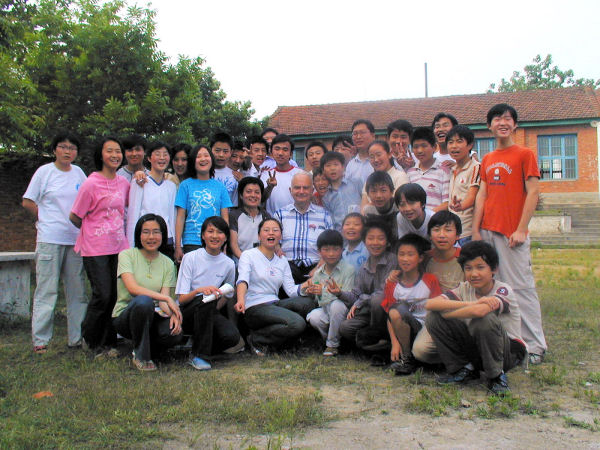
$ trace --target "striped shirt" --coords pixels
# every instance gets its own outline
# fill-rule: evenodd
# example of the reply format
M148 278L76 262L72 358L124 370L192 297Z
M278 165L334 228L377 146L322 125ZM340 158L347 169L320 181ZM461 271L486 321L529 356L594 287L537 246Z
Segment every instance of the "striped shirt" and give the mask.
M311 204L306 212L302 213L297 210L296 206L292 203L278 210L274 216L282 223L282 236L281 247L288 260L297 265L306 266L310 266L317 263L320 257L317 247L317 240L319 235L326 229L331 229L333 225L329 214L324 208Z
M407 174L411 183L416 183L422 186L427 195L426 207L430 209L434 209L443 203L449 201L449 193L450 171L446 166L443 166L441 161L436 158L433 164L429 169L424 171L418 166L412 167L407 170Z
M449 211L458 215L461 220L462 226L462 233L460 238L468 237L472 235L472 224L474 209L474 205L463 211L454 211L451 207L454 198L464 201L471 187L475 186L479 188L480 182L480 163L472 158L461 168L456 168L452 173L449 188L450 192L449 197Z

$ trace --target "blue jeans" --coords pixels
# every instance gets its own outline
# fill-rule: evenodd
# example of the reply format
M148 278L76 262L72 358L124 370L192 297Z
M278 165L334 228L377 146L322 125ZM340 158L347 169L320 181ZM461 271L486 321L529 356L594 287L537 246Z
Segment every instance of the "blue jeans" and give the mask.
M316 306L314 300L309 297L294 297L282 300L275 303L255 305L247 309L245 313L245 322L252 332L252 337L254 342L261 345L269 345L276 346L280 345L289 339L299 336L304 330L306 326L305 316Z
M182 338L182 334L176 335L171 335L170 324L170 318L162 316L155 312L153 299L148 296L143 295L132 298L125 310L121 311L120 315L111 320L116 330L124 337L133 341L134 351L137 360L148 361L154 359L159 356L161 351L174 345L180 342Z

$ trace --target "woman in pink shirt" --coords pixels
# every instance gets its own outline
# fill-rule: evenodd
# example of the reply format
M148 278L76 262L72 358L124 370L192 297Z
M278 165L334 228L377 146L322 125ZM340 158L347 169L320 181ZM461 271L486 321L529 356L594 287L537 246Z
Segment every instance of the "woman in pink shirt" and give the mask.
M92 294L82 326L82 337L89 348L95 351L97 355L118 356L116 349L116 334L111 321L111 314L117 298L117 275L118 253L129 247L124 228L124 219L129 193L129 182L124 178L115 174L123 159L122 147L118 139L106 136L94 153L94 161L97 171L92 173L81 186L71 211L70 219L80 230L74 250L82 255L84 267L92 288Z

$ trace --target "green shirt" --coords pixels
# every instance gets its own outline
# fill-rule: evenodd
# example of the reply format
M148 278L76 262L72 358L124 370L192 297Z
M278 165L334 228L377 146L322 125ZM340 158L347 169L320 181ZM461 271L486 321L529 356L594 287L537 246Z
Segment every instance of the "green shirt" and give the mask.
M330 275L325 272L326 265L324 264L316 271L312 279L313 283L322 285L322 294L316 296L318 303L321 307L330 303L339 298L327 291L327 282L329 279L333 279L342 291L349 291L353 288L355 270L353 266L340 259Z
M166 256L160 253L157 258L151 261L147 260L139 249L134 247L120 252L118 257L117 284L117 301L112 313L112 317L117 317L127 306L132 297L121 278L122 273L132 273L138 285L156 292L160 292L163 287L175 288L176 284L176 272L174 263Z

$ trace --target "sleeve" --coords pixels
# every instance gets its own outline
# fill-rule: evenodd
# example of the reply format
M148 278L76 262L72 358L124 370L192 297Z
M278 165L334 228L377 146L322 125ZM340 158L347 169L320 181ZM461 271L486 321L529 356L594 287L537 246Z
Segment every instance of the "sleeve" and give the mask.
M486 171L488 155L486 154L483 158L480 164L479 169L480 182L485 182L487 183Z
M238 232L238 218L240 215L240 210L236 209L235 209L231 211L230 210L229 219L229 225L230 231L233 231Z
M481 181L480 174L480 167L481 167L480 163L477 163L473 165L473 169L470 181L470 187L477 186L479 186Z
M187 294L191 292L191 288L192 280L193 272L192 274L193 269L192 265L190 261L189 253L183 256L180 266L179 273L176 285L176 295Z
M423 282L428 286L430 293L430 297L428 298L433 298L442 295L442 291L437 277L433 274L429 273L425 273L423 276Z
M395 303L395 299L393 295L395 290L396 284L388 281L385 285L384 292L384 296L383 300L381 304L382 308L388 313L391 306Z
M126 250L119 252L118 259L117 278L121 276L124 273L129 273L134 274L134 269L133 252Z
M162 286L172 288L176 286L177 282L177 278L175 265L171 260L167 258L168 259L165 263L165 274Z
M352 289L348 291L343 290L339 298L349 307L353 306L356 303L358 307L362 306L362 303L358 305L357 301L359 300L361 294L360 283L360 268L354 278L353 285Z
M144 192L144 188L139 186L135 181L132 181L129 192L129 207L127 213L126 234L130 247L134 247L134 234L135 226L140 215Z
M326 230L327 229L333 229L333 222L331 218L331 216L327 210L325 210L324 222Z
M79 218L83 219L91 209L93 200L92 193L93 188L92 184L88 178L82 185L79 190L76 198L73 204L71 211L74 214Z
M250 275L252 267L251 266L251 258L247 250L242 253L238 263L238 279L236 285L242 282L246 282L249 286Z
M185 183L185 179L180 185L176 195L175 202L175 206L181 208L185 210L187 209L187 205L189 193L189 183Z
M219 183L220 191L220 207L221 209L226 208L228 208L232 207L232 204L230 196L227 190L223 184L224 183L218 182Z
M300 285L296 285L294 281L290 267L288 262L284 258L285 262L283 276L283 286L284 290L289 297L294 297L300 295Z
M231 286L235 286L235 265L233 261L229 257L225 256L226 260L227 258L228 269L225 277L224 282L230 284ZM228 298L232 298L235 294L235 289L230 295L226 296Z
M43 166L36 170L24 194L23 193L23 198L29 199L38 205L42 195L42 178Z
M174 205L177 192L177 186L175 182L171 181L172 185L171 184L171 189L169 195L169 199L170 211L168 221L168 227L172 234L173 240L175 236L176 214L176 208Z
M449 201L449 192L450 176L450 172L448 168L444 166L443 167L443 174L444 172L442 187L442 203L445 202Z
M516 305L516 300L512 291L507 285L502 285L496 289L496 292L492 295L498 298L501 302L500 308L497 311L498 314L503 314L510 313L510 306L513 301Z
M540 174L538 165L534 154L532 150L527 148L524 150L523 163L523 171L524 179L526 180L531 177L535 177L540 178Z

